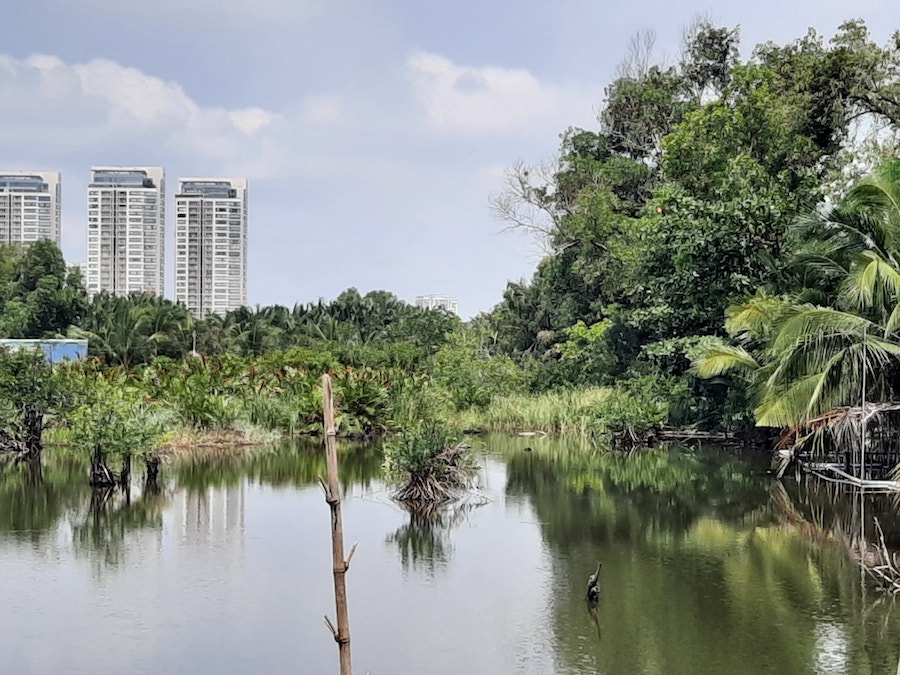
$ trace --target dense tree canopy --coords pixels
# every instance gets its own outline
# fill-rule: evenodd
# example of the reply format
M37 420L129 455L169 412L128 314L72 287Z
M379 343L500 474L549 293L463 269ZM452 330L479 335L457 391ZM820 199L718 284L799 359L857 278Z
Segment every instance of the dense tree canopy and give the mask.
M87 308L87 296L78 270L67 271L63 257L57 246L49 240L41 240L27 247L9 246L0 249L0 336L11 338L40 338L64 335L69 326L81 320Z
M509 354L537 373L536 387L558 387L574 381L600 383L648 375L686 377L695 398L722 396L686 372L700 336L724 334L725 309L763 288L771 294L826 292L827 287L799 288L814 272L797 266L798 249L812 245L793 226L798 217L841 195L873 145L880 146L896 132L900 68L900 43L876 46L862 21L846 22L828 42L813 31L787 45L763 44L742 61L738 49L739 31L696 20L686 33L682 57L674 67L652 64L650 38L635 39L616 80L609 85L596 131L571 129L563 134L558 162L552 167L517 166L510 170L507 190L493 201L494 211L512 227L528 230L543 240L548 252L530 282L510 283L500 304L481 320L497 335L496 352ZM573 352L585 361L576 378L572 368ZM824 281L834 291L843 283L833 278ZM695 419L694 423L722 423L721 418Z

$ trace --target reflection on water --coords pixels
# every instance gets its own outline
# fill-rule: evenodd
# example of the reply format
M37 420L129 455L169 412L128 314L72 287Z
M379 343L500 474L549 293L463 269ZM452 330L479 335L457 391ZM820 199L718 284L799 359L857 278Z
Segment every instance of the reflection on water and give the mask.
M347 578L355 668L376 673L895 673L900 652L900 618L893 602L873 589L846 551L846 539L878 514L892 545L900 541L893 502L879 497L861 502L836 487L816 481L777 483L764 474L764 465L716 449L685 451L649 450L628 458L603 452L583 440L488 438L479 496L443 512L409 513L392 502L380 477L380 453L373 447L342 447L345 539L361 543ZM0 606L0 672L80 673L129 672L336 672L337 652L320 619L333 611L328 510L315 480L326 471L319 448L295 445L251 456L166 467L157 491L91 492L81 465L48 457L44 467L0 465ZM585 602L586 580L602 560L600 602L594 607Z
M438 566L444 566L449 560L452 549L451 532L465 522L473 510L488 503L474 495L454 504L438 506L430 505L411 506L406 504L400 506L408 512L409 520L387 537L387 541L396 545L400 553L400 559L404 569L411 567L426 570L433 574Z

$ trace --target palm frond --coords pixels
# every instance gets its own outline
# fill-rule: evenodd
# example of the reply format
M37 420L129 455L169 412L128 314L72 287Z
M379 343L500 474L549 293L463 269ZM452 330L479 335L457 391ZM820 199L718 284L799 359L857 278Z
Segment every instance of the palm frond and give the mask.
M742 347L721 343L709 346L701 356L694 360L690 371L698 377L706 379L729 373L745 375L758 369L759 365L755 358L747 350Z

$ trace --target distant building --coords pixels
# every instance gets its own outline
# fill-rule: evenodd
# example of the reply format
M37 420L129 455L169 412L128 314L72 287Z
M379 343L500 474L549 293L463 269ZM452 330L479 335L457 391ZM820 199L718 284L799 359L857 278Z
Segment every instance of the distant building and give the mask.
M127 295L134 292L148 292L164 295L165 221L165 180L163 167L93 167L92 180L88 187L88 260L85 284L90 294L106 291L115 295Z
M440 295L424 295L416 297L415 305L419 308L437 310L444 310L459 315L458 299Z
M49 239L59 245L60 239L61 177L59 172L45 171L0 171L0 244L26 244L42 239Z
M175 238L175 299L184 304L196 318L202 319L212 314L224 314L247 304L247 180L242 178L181 178L175 199L176 211Z
M76 360L86 357L88 349L88 341L73 339L0 339L0 349L15 351L22 349L40 349L45 353L47 361L51 363L56 363L67 360Z
M70 273L76 270L80 272L82 279L82 283L86 285L88 270L89 269L87 261L79 261L66 264Z

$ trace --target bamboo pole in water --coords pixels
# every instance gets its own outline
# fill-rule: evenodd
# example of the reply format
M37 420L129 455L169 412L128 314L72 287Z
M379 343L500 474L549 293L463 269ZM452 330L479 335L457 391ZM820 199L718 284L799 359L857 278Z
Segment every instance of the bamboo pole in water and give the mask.
M345 577L357 545L353 545L348 555L344 558L340 495L332 385L330 376L325 374L322 378L326 459L327 463L327 483L319 479L331 512L331 524L334 586L337 622L336 628L326 615L325 621L339 646L340 668L341 675L352 675L351 663L350 638Z

